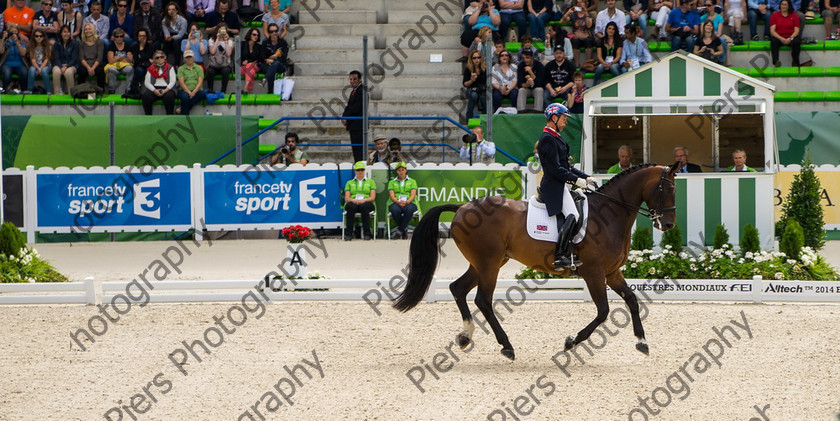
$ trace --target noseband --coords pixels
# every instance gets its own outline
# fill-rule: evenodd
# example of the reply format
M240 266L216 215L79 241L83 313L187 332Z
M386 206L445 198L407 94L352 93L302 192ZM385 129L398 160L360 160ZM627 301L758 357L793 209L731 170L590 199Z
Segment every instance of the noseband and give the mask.
M648 218L655 223L663 216L665 212L673 211L677 208L675 206L663 207L664 182L667 181L673 185L674 185L674 181L666 178L669 168L665 167L662 171L657 188L657 206L653 208L644 208L640 206L636 206L625 202L594 190L589 190L589 192L597 194L632 210L643 216Z

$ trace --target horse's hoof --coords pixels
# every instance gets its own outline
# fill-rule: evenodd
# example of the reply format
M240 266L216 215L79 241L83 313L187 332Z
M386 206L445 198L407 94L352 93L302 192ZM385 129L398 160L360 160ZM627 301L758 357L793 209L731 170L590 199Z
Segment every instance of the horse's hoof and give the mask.
M513 349L509 349L505 348L501 350L502 355L503 355L512 361L516 360L515 359L515 354Z
M636 349L646 355L649 355L649 348L647 343L643 342L638 342L636 345Z
M466 348L469 344L471 340L467 334L465 333L459 333L456 337L456 339L457 343L462 350Z
M564 350L564 352L568 351L574 347L575 346L574 339L570 336L568 336L565 341Z

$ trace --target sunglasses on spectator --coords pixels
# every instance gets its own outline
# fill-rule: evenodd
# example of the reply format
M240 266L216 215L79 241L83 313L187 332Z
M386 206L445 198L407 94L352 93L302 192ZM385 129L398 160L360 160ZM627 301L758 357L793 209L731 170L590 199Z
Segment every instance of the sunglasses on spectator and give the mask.
M33 38L43 38L43 35L37 34L33 36L35 37Z
M127 4L118 4L117 7L120 8L126 8L127 6Z
M501 54L500 57L508 57L508 58L512 56L509 54Z
M163 55L159 56L156 56L153 58L158 59L165 59L165 56L161 56Z
M43 6L47 6L49 7L53 5L53 3L42 3Z
M124 35L121 35L117 36L119 35L114 35L114 38L124 38Z
M267 32L272 33L278 33L278 30L270 30Z

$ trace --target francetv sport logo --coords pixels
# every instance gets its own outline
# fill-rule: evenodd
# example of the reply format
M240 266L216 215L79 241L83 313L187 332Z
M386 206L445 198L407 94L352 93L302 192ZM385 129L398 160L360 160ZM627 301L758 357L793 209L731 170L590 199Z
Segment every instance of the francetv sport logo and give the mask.
M82 186L70 184L67 187L68 197L71 198L68 209L68 213L82 217L92 214L99 215L115 212L122 213L126 211L126 202L133 202L133 214L140 216L155 219L160 219L161 198L160 179L155 179L137 183L132 186L131 196L127 197L128 186L115 184L106 186L98 185L92 185Z

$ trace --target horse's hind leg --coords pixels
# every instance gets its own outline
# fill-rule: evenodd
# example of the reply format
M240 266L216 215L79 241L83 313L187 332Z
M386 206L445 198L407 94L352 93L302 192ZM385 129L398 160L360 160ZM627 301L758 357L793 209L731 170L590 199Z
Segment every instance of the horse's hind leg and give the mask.
M480 273L478 289L475 302L485 319L490 324L498 343L502 345L501 353L506 357L512 360L515 360L515 352L506 334L500 324L495 314L493 306L493 295L499 270L499 265L494 268L485 268ZM504 259L505 263L508 260Z
M630 311L633 324L634 334L638 340L635 348L646 355L649 355L649 348L646 342L640 314L640 307L635 293L629 287L620 271L617 270L607 278L608 285L620 296L621 296L627 305Z
M462 317L463 323L463 331L456 336L457 344L463 349L469 345L475 328L467 302L466 298L468 293L477 286L478 276L478 272L472 265L461 277L451 283L449 288L454 298Z
M588 273L583 275L590 293L590 295L597 308L597 314L594 320L585 327L573 338L571 336L567 337L564 346L564 351L568 351L578 344L588 339L592 333L599 325L605 321L608 316L609 311L609 307L603 273L598 271L594 274Z

